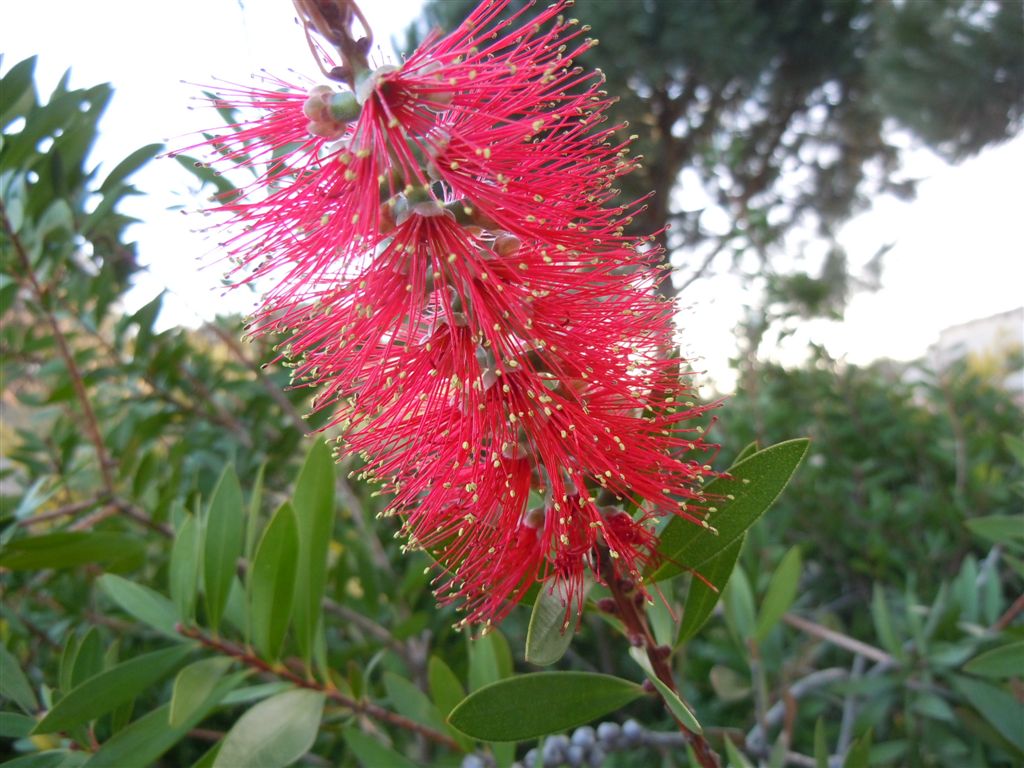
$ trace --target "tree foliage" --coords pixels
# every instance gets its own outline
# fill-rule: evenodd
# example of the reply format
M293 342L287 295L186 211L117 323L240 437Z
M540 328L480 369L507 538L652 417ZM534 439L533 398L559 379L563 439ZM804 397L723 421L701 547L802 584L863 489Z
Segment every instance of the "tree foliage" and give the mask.
M654 574L662 600L609 610L610 590L594 585L578 632L564 643L540 595L533 616L524 606L488 635L472 639L453 631L454 611L435 607L427 554L401 552L380 500L337 470L324 443L303 437L302 392L284 392L285 376L254 365L273 353L239 346L240 323L225 318L198 331L158 328L159 299L129 315L121 304L138 266L118 205L135 190L128 179L158 148L147 146L102 175L88 159L110 87L70 90L65 79L45 103L34 90L32 60L12 67L0 81L0 292L4 455L0 473L0 759L19 766L461 765L580 762L622 766L689 763L674 717L704 732L737 766L791 752L850 765L1013 765L1024 757L1017 690L1022 657L1019 590L1024 549L1015 503L1024 461L1019 410L979 372L917 390L866 371L768 371L756 402L738 397L732 426L750 416L755 432L733 426L717 436L731 474L715 481L719 500L706 514L721 530L679 539L677 530L660 532L677 572ZM626 615L650 628L689 702L659 688L672 712L640 685L660 678L616 643ZM759 450L743 441L804 433L818 445L778 520L751 528L793 474L808 446L801 440ZM542 742L492 743L495 714ZM564 702L555 719L536 704L550 693ZM926 522L935 535L913 538Z
M645 158L643 170L624 179L624 193L633 198L653 192L645 212L634 221L638 231L653 232L670 227L661 237L677 270L677 288L730 264L745 273L772 278L775 292L804 314L840 314L851 289L845 255L835 240L840 226L881 194L912 195L915 182L900 174L900 152L908 134L950 159L960 159L1019 131L1024 105L1024 46L1019 45L1024 11L1019 3L966 0L880 3L873 0L732 0L728 2L660 0L614 2L579 0L572 11L600 42L580 63L605 72L608 92L620 98L614 116L639 138L634 149ZM474 0L427 0L424 25L409 31L414 38L432 24L450 30ZM807 266L794 277L786 260L807 251Z

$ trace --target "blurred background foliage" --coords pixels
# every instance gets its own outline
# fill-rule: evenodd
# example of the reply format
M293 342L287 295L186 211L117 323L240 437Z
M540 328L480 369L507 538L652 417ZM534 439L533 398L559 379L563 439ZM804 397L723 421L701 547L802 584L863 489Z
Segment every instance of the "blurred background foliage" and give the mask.
M866 0L626 4L579 1L576 11L602 40L585 64L602 67L647 161L626 193L657 192L638 227L649 232L672 223L665 245L699 255L676 278L682 290L716 269L736 268L765 288L765 302L738 328L740 385L712 428L724 470L747 446L809 435L811 452L778 504L750 533L719 608L696 636L680 630L690 576L662 583L663 598L647 609L660 641L668 643L687 699L730 765L1018 765L1024 758L1024 597L1024 456L1022 402L1002 384L1021 359L965 360L940 370L888 362L857 368L812 349L807 365L790 370L762 360L759 343L771 324L841 311L847 294L872 280L851 277L835 240L837 226L883 191L910 193L914 184L898 175L900 136L908 132L955 160L1019 130L1022 93L1021 5L1014 2L873 3ZM464 764L463 752L498 762L571 763L569 747L482 745L446 729L443 718L465 691L528 669L522 654L530 611L518 608L499 631L475 642L451 631L455 612L434 606L425 554L401 554L393 522L375 518L383 502L326 461L327 449L306 436L308 393L290 389L268 341L242 345L240 318L223 318L197 329L160 327L160 298L129 315L121 302L139 268L119 203L136 191L129 178L161 148L146 146L101 174L88 156L111 88L69 89L66 80L45 100L35 92L31 61L10 66L0 85L2 442L0 508L0 758L22 766L230 764L229 758L312 765ZM688 765L661 703L646 697L608 721L639 720L603 740L608 766ZM608 622L591 609L559 668L640 677ZM807 241L825 253L818 271L793 271L784 258ZM681 209L673 196L682 180L697 178L707 198L704 209ZM471 3L428 2L425 18L450 26ZM290 577L310 586L306 598L266 590ZM146 656L152 676L119 675L133 659ZM724 211L729 226L712 231L702 210Z

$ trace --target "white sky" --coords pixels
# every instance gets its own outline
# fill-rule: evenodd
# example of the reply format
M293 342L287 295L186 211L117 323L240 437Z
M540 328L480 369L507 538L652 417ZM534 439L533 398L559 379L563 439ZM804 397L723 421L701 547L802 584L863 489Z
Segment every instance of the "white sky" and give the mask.
M313 77L317 72L288 0L180 0L172 5L126 0L19 2L0 0L3 22L0 43L3 72L28 55L39 54L37 81L44 100L66 67L71 67L73 88L111 81L116 90L94 156L108 170L129 152L144 144L168 140L181 145L184 135L215 123L214 113L186 109L198 89L180 82L211 84L215 78L241 83L261 67L284 76L290 67ZM922 151L908 158L908 175L927 178L910 204L885 199L846 226L842 237L854 264L868 260L884 242L897 243L886 257L882 291L853 298L844 323L810 323L778 355L783 359L798 362L808 339L825 344L833 355L861 364L881 356L907 360L921 355L943 327L1024 305L1024 137L1020 137L953 168ZM193 324L224 311L248 311L254 298L240 290L223 295L211 244L188 230L202 226L200 217L167 210L184 202L192 178L172 160L152 163L133 179L146 196L132 200L127 212L145 221L130 233L139 242L140 261L148 267L129 301L140 306L166 287L164 324ZM734 354L733 330L746 299L728 277L708 281L685 297L693 306L683 318L689 352L702 358L710 375L727 387L732 380L727 359ZM361 3L378 40L390 54L389 39L403 40L405 26L417 17L420 0L367 0Z

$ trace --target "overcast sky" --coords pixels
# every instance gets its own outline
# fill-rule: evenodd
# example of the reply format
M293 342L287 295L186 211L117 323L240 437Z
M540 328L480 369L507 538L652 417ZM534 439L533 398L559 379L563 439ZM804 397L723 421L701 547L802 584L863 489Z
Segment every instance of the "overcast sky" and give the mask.
M94 157L109 168L134 148L156 141L187 142L187 134L211 124L211 113L187 109L198 88L181 83L244 82L261 67L284 76L290 67L313 77L317 73L288 1L180 0L172 5L123 0L21 2L3 2L2 71L29 55L39 54L37 77L44 98L69 66L75 88L111 81L116 89ZM922 355L943 327L1024 305L1024 138L1018 138L953 168L922 151L908 158L908 174L926 178L913 204L884 200L845 227L843 239L854 263L867 261L883 243L897 243L885 259L884 290L854 298L844 323L809 323L779 355L796 362L809 339L826 345L832 354L860 364L882 356L906 360ZM132 201L129 213L147 222L130 233L139 243L141 262L149 267L129 300L137 306L167 288L164 322L195 324L225 309L245 311L253 306L253 297L237 290L224 297L210 244L188 230L202 226L201 218L168 210L186 203L190 177L171 160L153 163L134 179L147 196ZM731 378L727 362L734 349L732 332L746 298L724 277L689 293L684 321L689 352L701 357L710 374L727 385ZM362 3L386 55L393 35L402 40L405 26L416 17L419 0Z

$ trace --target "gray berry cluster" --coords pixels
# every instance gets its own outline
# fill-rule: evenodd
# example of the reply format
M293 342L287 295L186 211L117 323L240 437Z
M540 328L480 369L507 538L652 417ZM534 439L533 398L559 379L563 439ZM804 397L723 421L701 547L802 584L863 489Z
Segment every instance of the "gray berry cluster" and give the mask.
M598 768L603 765L606 755L610 752L635 748L648 745L651 734L635 720L631 719L621 725L612 721L600 723L596 729L587 725L577 728L569 737L563 734L551 736L545 739L540 749L530 749L521 760L513 764L513 768L558 768L562 766L573 768ZM489 754L472 753L464 757L461 768L492 768L493 761Z

